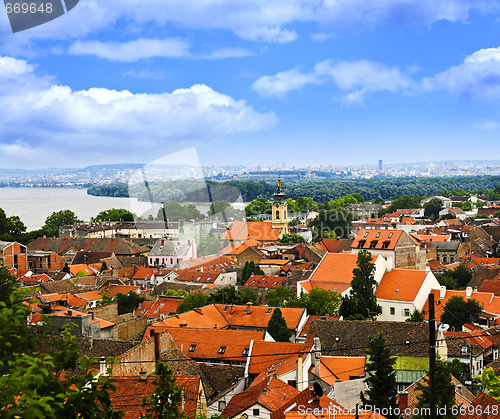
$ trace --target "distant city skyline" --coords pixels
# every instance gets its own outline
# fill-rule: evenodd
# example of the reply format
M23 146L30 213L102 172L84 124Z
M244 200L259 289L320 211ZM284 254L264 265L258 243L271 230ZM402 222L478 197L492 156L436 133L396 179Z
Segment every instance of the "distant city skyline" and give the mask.
M184 2L153 0L140 4L131 0L113 0L98 2L81 2L73 11L43 25L13 35L6 13L0 13L0 168L80 167L92 164L152 161L164 155L195 146L202 166L235 165L292 167L376 165L381 158L385 167L391 163L433 160L500 159L499 139L500 127L500 43L497 36L500 14L500 0L437 0L432 2L368 1L259 0L248 3L229 0Z

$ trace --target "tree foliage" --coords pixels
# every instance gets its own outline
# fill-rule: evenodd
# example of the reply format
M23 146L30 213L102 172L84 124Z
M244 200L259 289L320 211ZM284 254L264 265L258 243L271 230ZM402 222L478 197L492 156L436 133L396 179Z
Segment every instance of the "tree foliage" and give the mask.
M157 219L163 221L174 221L196 219L205 219L204 215L197 209L195 205L191 204L182 205L178 202L174 201L166 201L163 205L158 212Z
M176 384L176 380L171 369L161 361L156 363L155 370L155 377L153 381L155 388L149 397L143 397L141 404L146 409L146 413L140 415L141 419L181 419L186 417L185 413L182 409L182 399L183 397L181 388Z
M365 250L358 251L357 266L353 271L353 279L351 282L351 290L349 295L342 297L342 304L340 310L340 314L346 318L355 316L364 318L371 317L375 317L382 312L381 307L377 304L377 300L374 294L374 288L376 284L374 277L375 266L373 262L371 253Z
M494 371L492 367L485 367L482 373L475 377L474 376L474 381L481 385L485 392L495 399L500 400L500 376L497 376Z
M46 218L45 223L42 229L45 235L50 236L59 236L59 227L65 225L73 225L79 222L78 218L74 212L70 210L62 210L60 211L54 212Z
M257 303L258 296L257 292L245 287L243 287L238 290L233 286L226 286L210 294L207 301L207 304L228 304L243 305L248 302Z
M265 297L265 300L269 306L276 307L282 307L286 305L288 301L291 301L295 297L293 292L288 288L282 285L281 285L273 290L268 291Z
M388 214L396 211L399 209L409 209L420 208L420 196L403 195L395 198L391 203L391 204L387 210Z
M11 275L7 267L3 266L0 269L0 302L4 302L8 307L10 304L10 296L14 290L17 284L17 280L15 276Z
M181 313L189 311L207 305L208 301L208 296L199 292L192 292L185 296L184 297L183 301L177 308L177 313Z
M315 219L310 222L308 226L312 231L313 239L315 241L321 241L327 232L329 236L333 232L337 238L349 238L351 234L353 216L352 213L341 210L322 210Z
M284 318L280 309L279 308L275 308L271 317L268 323L267 329L269 333L276 341L281 342L289 342L292 333L289 329Z
M479 302L474 299L468 299L466 302L461 296L452 296L447 302L444 308L443 313L441 316L441 322L449 325L459 331L461 332L463 324L472 322L473 316L474 314L478 314L482 312L482 308Z
M146 298L132 291L130 291L127 295L119 293L115 296L116 298L118 313L120 315L132 312L144 301L146 300Z
M96 222L111 221L115 221L115 222L119 221L132 222L134 221L134 214L126 209L117 209L113 208L108 210L102 211L94 218L92 220Z
M448 419L453 419L458 417L458 415L452 415L452 408L455 404L455 387L451 379L450 369L446 362L440 359L436 359L435 384L435 393L436 407L439 414L436 415L437 418ZM429 408L429 381L428 377L425 377L422 382L417 383L416 391L421 393L417 395L417 402L415 407L420 414L414 416L415 419L427 419L428 415L421 413L427 411L425 410ZM442 415L441 412L447 412Z
M299 307L306 308L309 315L329 315L333 316L339 314L339 310L342 302L342 298L338 293L320 288L314 288L308 293L302 293L300 297L292 299L287 303L287 307Z
M370 338L369 342L370 348L367 352L368 357L368 361L365 369L366 377L365 381L368 387L368 391L366 395L361 392L361 400L364 407L370 406L379 409L392 409L393 412L398 406L397 395L396 373L394 369L394 365L396 361L392 356L390 351L387 347L383 333L381 331L377 336ZM383 414L389 419L398 419L397 415Z
M424 206L424 213L425 217L429 218L433 221L437 220L439 217L439 213L443 208L443 204L441 200L437 198L435 198L427 202Z
M239 280L238 282L240 285L244 285L248 279L249 279L252 274L259 275L265 275L265 274L260 268L258 264L257 263L256 265L254 261L247 261L244 266Z

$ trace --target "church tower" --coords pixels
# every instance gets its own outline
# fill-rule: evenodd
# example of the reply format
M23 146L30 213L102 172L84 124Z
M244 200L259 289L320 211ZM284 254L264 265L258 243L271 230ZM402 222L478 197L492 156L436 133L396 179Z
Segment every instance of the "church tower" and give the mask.
M287 209L287 204L285 200L285 195L282 189L280 177L279 175L277 189L274 195L274 202L272 206L272 227L281 229L280 237L285 234L288 234Z

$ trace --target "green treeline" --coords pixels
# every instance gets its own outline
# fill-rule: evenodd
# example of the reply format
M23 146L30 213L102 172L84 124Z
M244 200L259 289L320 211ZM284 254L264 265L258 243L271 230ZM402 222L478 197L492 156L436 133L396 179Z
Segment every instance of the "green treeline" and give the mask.
M365 200L370 201L380 198L387 200L391 200L398 196L430 196L440 194L447 194L486 193L493 190L500 182L500 176L463 176L456 177L414 178L409 177L399 178L369 179L352 180L338 179L316 181L308 180L284 180L285 193L287 198L296 199L300 197L309 197L318 203L326 202L331 199L357 193L363 196ZM144 184L132 185L129 192L128 185L123 184L94 186L88 189L88 194L99 196L126 197L135 197L142 201L164 202L170 200L180 202L207 202L220 201L235 202L241 196L244 202L249 202L262 197L270 200L276 189L276 183L261 181L229 181L222 183L210 181L194 181L187 181L149 182L147 189Z

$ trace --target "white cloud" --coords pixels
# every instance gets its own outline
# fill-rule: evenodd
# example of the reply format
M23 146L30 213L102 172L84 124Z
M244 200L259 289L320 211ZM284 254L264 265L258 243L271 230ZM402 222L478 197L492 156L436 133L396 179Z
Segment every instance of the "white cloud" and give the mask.
M480 50L466 57L463 63L452 67L432 77L423 79L421 86L421 91L447 91L451 93L456 94L465 99L469 98L479 100L494 101L500 99L500 48L489 48Z
M280 72L272 76L264 76L255 81L252 85L252 89L259 93L261 96L268 97L282 97L291 91L298 90L307 85L320 82L314 74L308 74L302 73L297 69L293 69L288 71Z
M277 123L274 113L259 113L243 101L215 91L206 85L194 85L188 88L155 94L135 93L98 88L76 91L67 86L55 84L50 78L37 75L33 66L22 60L14 60L9 57L0 57L0 119L0 142L2 149L12 153L26 149L42 149L48 160L43 162L44 166L56 164L63 158L67 161L92 162L97 155L101 162L103 153L113 158L130 161L149 160L160 149L164 152L183 146L199 142L207 143L237 133L269 129ZM21 160L14 163L24 165Z
M397 67L389 67L383 64L366 60L334 62L328 60L316 64L312 73L302 73L296 69L278 73L273 76L264 76L254 82L252 87L262 96L283 96L292 91L297 90L309 84L322 84L333 81L342 92L347 94L342 98L348 103L362 103L365 96L371 93L381 91L397 92L409 89L413 83L410 76Z
M119 22L125 22L138 29L149 29L153 24L159 27L171 24L186 29L221 29L231 31L245 40L263 42L291 42L298 37L292 25L303 22L319 22L325 32L346 28L365 29L392 21L425 24L430 24L442 20L466 22L471 12L477 10L496 13L498 9L498 0L363 0L255 0L248 2L237 0L212 0L196 1L174 0L150 0L138 3L137 0L88 0L79 2L77 7L62 17L30 31L30 36L37 38L50 38L69 39L85 36L101 30L107 30Z
M492 121L485 121L487 122L482 122L474 124L474 128L485 131L491 131L489 132L496 131L500 128L500 124L496 122Z
M194 56L194 58L203 59L216 59L237 58L246 57L252 55L252 51L244 48L222 48L213 51L209 53L198 55L200 56Z
M143 69L141 70L130 70L123 73L124 76L127 76L139 79L154 79L158 80L167 78L166 77L166 75L164 71L160 71Z
M122 43L118 42L84 41L78 41L70 46L68 53L74 55L94 55L105 59L123 62L130 62L142 59L156 57L181 57L189 54L189 42L176 38L154 39L146 39L142 38L140 39Z

